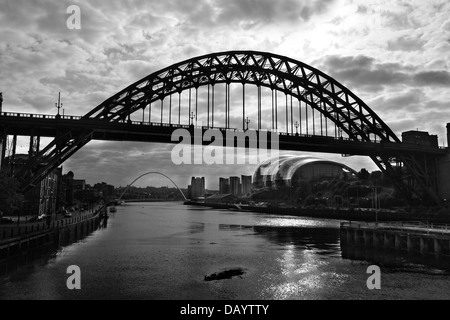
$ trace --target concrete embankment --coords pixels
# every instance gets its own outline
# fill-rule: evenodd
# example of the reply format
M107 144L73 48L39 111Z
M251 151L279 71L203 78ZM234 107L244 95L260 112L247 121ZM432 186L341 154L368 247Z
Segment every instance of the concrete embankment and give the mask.
M373 223L348 222L342 222L340 228L340 239L343 252L347 252L351 247L362 249L359 254L364 256L367 252L376 251L403 253L411 255L419 254L423 256L432 255L437 258L446 258L450 257L450 226L446 225L425 224L420 222L412 223L412 222Z

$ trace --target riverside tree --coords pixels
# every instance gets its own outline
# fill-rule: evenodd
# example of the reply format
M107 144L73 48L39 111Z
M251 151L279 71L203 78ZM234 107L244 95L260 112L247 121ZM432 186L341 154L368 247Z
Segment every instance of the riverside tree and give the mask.
M8 175L4 172L0 172L0 210L5 214L11 214L22 205L24 199L23 195L19 191L19 185L17 181L13 178Z

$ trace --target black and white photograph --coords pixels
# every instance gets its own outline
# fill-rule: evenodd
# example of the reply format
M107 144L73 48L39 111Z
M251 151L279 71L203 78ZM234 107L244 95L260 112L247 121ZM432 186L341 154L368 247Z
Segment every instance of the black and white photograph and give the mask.
M317 300L450 300L450 2L446 0L107 0L0 0L0 300L171 300L170 312L157 305L172 318L186 319L248 317L276 317L283 303Z

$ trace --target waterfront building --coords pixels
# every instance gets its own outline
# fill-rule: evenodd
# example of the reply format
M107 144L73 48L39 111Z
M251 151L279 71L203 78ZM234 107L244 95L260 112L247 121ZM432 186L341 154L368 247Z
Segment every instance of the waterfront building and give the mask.
M228 178L219 178L219 194L228 194L230 191L230 183Z
M241 180L242 188L241 192L243 195L247 195L251 193L252 191L253 186L252 185L252 176L241 175Z
M427 132L421 131L416 131L412 130L414 131L410 131L404 132L402 134L402 142L408 144L413 144L423 146L438 147L438 136L436 135L431 135Z
M84 180L73 180L73 187L75 192L82 190L85 190L86 188L86 181Z
M25 214L36 215L46 214L51 215L55 213L58 203L58 185L61 178L62 168L58 168L53 170L39 183L30 190L24 194L24 204L23 209ZM16 154L13 159L4 159L8 166L5 170L13 172L17 172L27 165L29 160L29 155L25 154Z
M193 199L204 198L205 196L205 178L203 177L192 177L191 179L190 192L190 198Z
M449 149L450 143L450 122L447 125L447 143L446 154L440 158L439 157L438 164L438 169L439 175L437 176L438 184L438 193L441 199L443 199L447 204L450 200L450 147Z
M356 175L356 171L345 165L337 162L331 161L310 156L302 156L284 155L277 158L269 159L258 165L253 176L253 185L255 189L283 187L297 187L303 182L311 182L326 178L329 179L338 179L346 177L352 177Z
M115 191L115 187L112 185L108 185L107 183L103 182L99 183L96 183L94 186L94 190L98 192L99 196L108 201L109 200L114 199L116 195Z
M73 205L74 205L74 184L73 186L74 178L74 173L70 170L69 172L61 177L58 190L58 209L64 207L69 207Z
M241 185L240 178L236 176L232 176L234 177L230 177L230 192L231 194L236 196L241 195Z

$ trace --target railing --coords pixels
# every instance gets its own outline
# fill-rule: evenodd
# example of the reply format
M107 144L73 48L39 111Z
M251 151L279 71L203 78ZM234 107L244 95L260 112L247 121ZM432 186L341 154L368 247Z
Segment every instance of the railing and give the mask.
M79 120L83 117L79 116L65 115L51 115L41 114L21 113L6 112L2 112L1 111L0 116L15 117L25 118L42 119L49 119L53 120L57 119L68 120Z
M0 241L12 239L25 235L29 235L36 234L54 229L61 228L70 225L86 221L95 217L97 214L103 207L86 214L81 215L77 217L60 219L62 220L52 221L49 225L47 222L25 223L28 225L16 227L18 225L6 225L0 229Z
M211 129L215 130L241 132L246 132L247 130L236 128L231 128L208 126L202 126L182 124L174 124L158 122L132 121L123 120L118 123L146 126L153 126L177 128L183 128L188 129L192 127L197 128L201 128L205 130ZM0 116L13 117L36 119L63 120L96 120L98 119L84 118L80 116L64 115L33 114L27 113L1 112ZM266 129L256 130L257 131L276 133L280 136L287 136L307 138L330 139L337 141L364 142L379 144L383 143L383 141L377 140L364 141L360 140L356 141L349 138L320 135L313 134L293 133L284 132L277 129L270 130Z
M450 234L450 226L446 224L442 224L426 223L419 221L397 222L383 222L379 223L375 222L353 222L341 222L341 226L347 227L362 228L375 228L380 230L387 229L394 229L400 231L409 232L416 231L421 233L425 233L429 234L430 232L434 233L445 234Z

